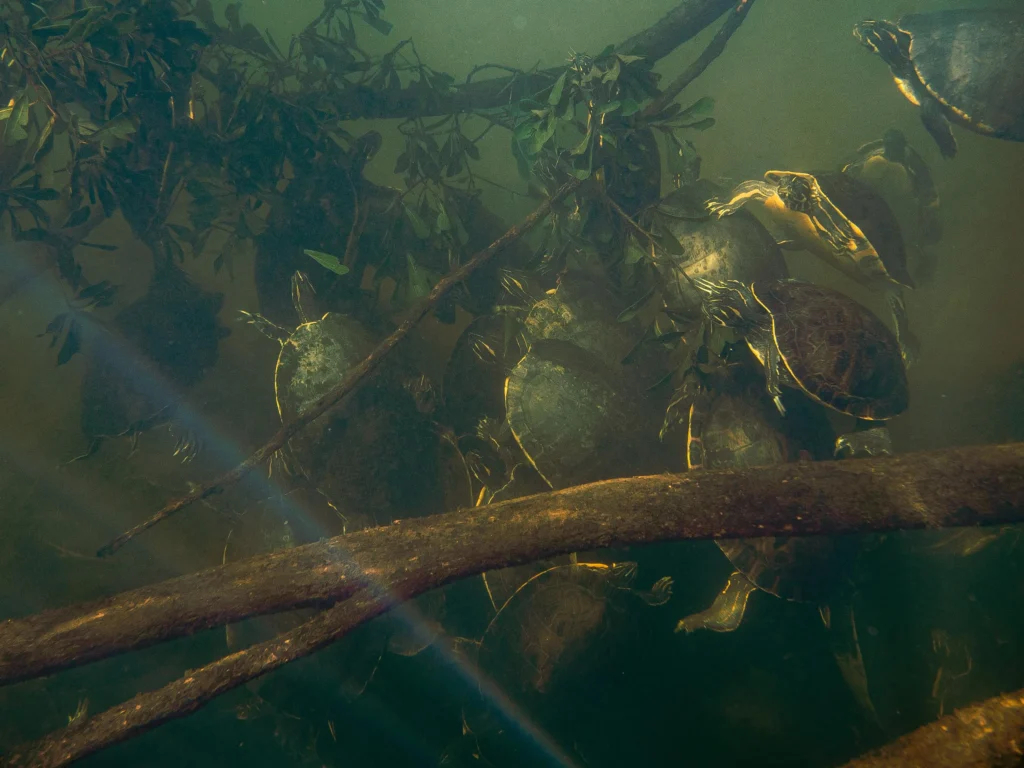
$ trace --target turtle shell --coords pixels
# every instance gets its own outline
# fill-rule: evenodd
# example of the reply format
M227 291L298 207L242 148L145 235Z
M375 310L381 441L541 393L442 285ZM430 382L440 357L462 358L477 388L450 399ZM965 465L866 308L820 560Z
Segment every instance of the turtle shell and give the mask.
M868 184L850 175L837 171L820 171L812 174L821 189L837 209L859 228L867 238L882 264L888 276L902 285L914 288L914 282L908 270L905 244L898 221L885 199Z
M506 690L544 694L552 688L556 672L581 654L590 640L599 635L607 620L608 599L614 592L628 588L635 574L635 569L621 569L598 563L577 563L554 566L533 576L521 585L492 619L481 640L478 661L482 670L508 686Z
M689 451L690 469L696 468L692 461L700 457L704 462L697 466L713 469L763 466L795 460L802 454L815 458L827 458L834 436L823 411L799 396L787 399L787 419L781 417L770 398L751 387L730 387L731 391L717 393L706 401L702 414L697 407L691 409L690 438L702 441L703 452ZM717 540L717 544L733 565L761 590L789 600L816 601L824 597L833 586L838 569L834 541L826 537L765 537L757 538Z
M659 422L656 411L641 388L621 370L609 367L597 356L564 340L543 339L533 344L530 351L511 372L506 383L505 398L508 423L520 448L547 483L555 489L598 480L659 471L657 434Z
M770 315L772 335L786 370L798 386L816 400L840 412L867 420L885 420L905 411L909 403L909 390L905 365L895 336L884 323L865 307L838 291L806 282L788 280L752 286L754 296Z
M438 471L441 459L439 435L404 384L412 378L413 370L398 356L385 361L372 380L354 392L348 400L306 427L288 441L287 454L300 472L332 502L346 519L372 514L376 523L385 523L394 519L444 511L444 494ZM275 372L275 391L281 420L286 423L309 408L334 387L373 349L374 336L356 319L337 313L327 313L318 320L302 323L282 345Z
M703 278L715 282L736 279L746 283L775 280L789 277L784 257L774 238L753 214L743 209L730 216L696 219L692 213L702 210L703 202L720 192L703 180L692 185L681 188L665 196L659 204L658 213L683 250L683 255L658 253L654 262L662 281L665 305L671 310L699 317L702 304L702 295L689 281L696 278Z
M908 15L899 19L897 26L911 37L910 52L911 63L922 84L943 106L947 116L959 124L985 135L1024 142L1024 13L1015 10L961 9Z
M569 272L560 276L557 287L532 307L524 322L524 332L530 344L542 339L562 339L591 352L609 366L619 365L643 335L643 328L638 319L620 323L616 317L626 304L601 282L582 273Z

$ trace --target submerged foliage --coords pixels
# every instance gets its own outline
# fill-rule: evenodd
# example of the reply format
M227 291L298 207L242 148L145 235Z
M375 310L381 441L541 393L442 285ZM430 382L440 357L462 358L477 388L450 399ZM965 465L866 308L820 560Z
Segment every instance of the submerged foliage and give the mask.
M574 52L543 92L502 108L443 115L441 106L458 87L452 77L421 62L412 40L403 40L379 56L364 49L363 36L390 34L381 0L328 0L321 14L285 46L241 19L239 3L229 4L221 21L208 0L103 0L86 5L66 0L10 0L0 11L0 138L0 225L13 239L39 241L48 248L60 275L78 297L46 330L57 339L74 325L74 312L113 303L115 286L107 279L90 282L76 257L80 248L114 249L86 238L101 222L118 214L159 263L211 254L215 271L235 269L234 256L247 242L283 261L291 250L307 269L310 255L322 265L334 299L376 306L384 280L395 281L394 309L423 297L442 273L454 268L497 233L467 226L479 210L479 141L493 129L509 131L512 155L533 196L542 196L570 175L598 181L561 206L524 269L553 270L573 261L607 268L621 260L622 220L609 212L604 189L631 214L660 195L660 162L653 129L666 138L668 169L678 180L695 176L700 160L679 129L703 129L711 125L709 98L682 110L677 103L652 116L644 111L660 93L649 61L607 49L594 58ZM404 191L380 188L364 179L363 169L382 144L380 133L352 134L350 119L387 111L399 103L411 116L399 125L405 144L394 170L406 179ZM459 295L478 312L498 297ZM67 335L58 362L67 362L79 344ZM366 268L372 269L374 290L368 295L359 289Z

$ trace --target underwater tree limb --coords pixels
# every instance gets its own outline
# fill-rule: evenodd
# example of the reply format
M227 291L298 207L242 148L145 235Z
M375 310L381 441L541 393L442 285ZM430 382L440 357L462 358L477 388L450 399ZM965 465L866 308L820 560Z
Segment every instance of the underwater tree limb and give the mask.
M643 111L644 116L655 116L663 110L689 85L701 75L724 50L728 41L742 23L754 3L754 0L739 0L738 5L728 15L722 26L697 59L678 76L663 90L662 94Z
M552 85L565 68L561 66L540 71L516 73L510 76L471 81L454 87L450 94L437 94L425 104L422 89L406 88L389 93L386 97L347 99L353 103L340 107L344 116L352 118L403 118L498 108L534 95ZM698 34L736 4L737 0L684 0L651 26L627 39L615 47L617 53L643 56L653 64Z
M1024 763L1024 689L994 697L977 704L962 708L934 722L921 727L881 748L845 764L842 768L904 768L908 766L927 766L931 768L1001 768L1005 766L1018 766Z
M0 684L36 677L253 616L297 608L329 605L375 583L386 589L414 573L420 581L417 593L488 570L574 551L675 540L794 535L823 535L1024 522L1024 443L903 454L895 457L790 464L739 470L718 470L610 480L365 530L196 572L85 604L64 607L0 623Z
M1024 522L1024 443L906 454L898 457L788 464L745 470L715 470L612 480L365 530L125 593L109 600L6 622L0 629L0 667L6 680L34 676L138 646L130 632L149 632L149 643L257 613L348 597L290 632L187 673L182 679L13 751L0 766L59 766L192 712L220 694L321 647L401 601L483 571L573 551L674 540L784 535L823 535ZM76 656L40 663L54 648L66 651L78 644ZM94 645L104 633L118 641L102 649ZM193 624L187 625L184 606L191 606ZM219 589L231 590L226 606ZM101 630L87 639L90 625Z
M439 280L428 295L395 331L385 339L360 363L352 368L334 388L323 395L305 411L283 425L271 439L233 469L198 487L187 495L172 500L146 520L120 535L97 552L100 557L111 555L131 539L193 503L220 493L243 479L249 472L266 462L294 436L312 422L337 405L360 385L366 377L374 371L387 356L437 305L451 290L492 259L497 253L528 232L548 215L553 204L579 186L580 180L574 179L566 183L520 222L460 267Z

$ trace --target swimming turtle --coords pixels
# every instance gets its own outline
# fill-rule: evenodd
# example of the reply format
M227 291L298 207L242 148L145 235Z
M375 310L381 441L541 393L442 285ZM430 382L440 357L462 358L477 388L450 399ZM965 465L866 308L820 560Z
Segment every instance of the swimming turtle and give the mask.
M921 244L928 245L938 242L942 236L939 195L927 163L908 142L904 134L896 129L888 129L882 138L861 145L850 160L842 165L841 172L854 175L863 180L879 180L888 177L898 177L902 192L916 200L917 207L916 228Z
M156 426L168 425L177 438L175 453L190 461L200 450L199 429L180 408L185 392L196 385L219 360L219 342L231 332L222 326L217 317L223 303L223 294L204 291L175 263L157 264L145 296L118 312L109 331L95 321L86 326L86 350L89 364L81 386L81 429L90 442L84 458L94 453L106 438L129 436L134 443L140 434Z
M867 184L851 175L835 171L807 172L768 170L762 180L751 180L740 183L723 200L711 199L707 209L719 217L731 215L753 200L762 203L767 213L785 229L793 240L785 241L786 247L806 249L860 284L884 294L891 309L902 354L908 358L913 356L916 343L909 331L902 289L916 286L908 270L904 241L897 219L884 199Z
M637 563L572 562L553 566L534 575L521 584L500 608L485 630L479 647L478 662L481 670L511 694L546 694L558 683L557 673L579 657L589 643L606 628L609 618L609 601L620 596L632 595L651 607L663 605L671 598L672 577L662 577L647 591L636 590L633 585L637 572Z
M598 480L659 471L663 468L657 442L658 414L656 404L626 371L609 366L593 353L564 340L549 338L534 342L529 352L513 369L506 382L505 399L508 423L514 438L529 461L550 487L557 489Z
M910 102L919 107L922 121L946 158L957 155L957 144L949 124L953 122L982 135L1024 142L1024 14L1020 10L958 9L907 15L894 22L886 20L866 20L854 26L853 35L867 48L880 56L890 68L899 89Z
M788 278L788 270L781 250L770 233L751 213L742 210L726 218L714 217L701 219L693 215L702 210L704 201L723 191L706 180L700 180L694 184L679 188L662 198L655 210L683 251L681 255L657 250L653 262L661 280L665 307L675 315L700 317L702 294L692 285L691 280L699 277L715 281L736 279L748 282Z
M416 396L418 373L398 357L385 361L378 372L343 403L316 420L289 441L284 453L288 466L324 494L345 518L361 522L364 515L370 515L381 524L399 518L444 511L443 490L439 481L439 435L429 414L423 413L421 400ZM295 272L292 281L293 298L301 323L291 332L256 314L244 313L253 324L281 344L274 372L275 399L282 423L288 423L340 383L347 372L364 359L375 346L376 335L351 316L335 312L320 312L316 307L316 296L304 272Z
M700 279L694 282L707 294L705 309L715 323L738 330L765 371L767 389L781 414L785 412L779 385L783 383L801 390L814 400L835 410L866 421L884 421L905 411L909 403L909 390L905 366L893 333L868 309L834 289L792 279L746 285L738 281L711 282Z

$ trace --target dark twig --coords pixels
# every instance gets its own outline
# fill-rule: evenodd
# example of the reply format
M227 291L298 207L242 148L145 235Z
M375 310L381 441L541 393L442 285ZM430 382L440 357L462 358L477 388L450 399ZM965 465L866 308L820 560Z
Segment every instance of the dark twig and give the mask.
M108 556L139 534L193 503L220 493L241 480L251 471L266 462L293 437L309 424L335 406L354 390L443 298L452 288L461 283L504 248L530 230L548 214L553 203L568 194L581 183L577 180L570 180L517 225L513 227L489 246L476 254L465 264L438 282L413 313L366 358L351 370L337 386L317 400L310 408L283 426L270 440L232 470L198 487L189 494L171 501L149 518L121 535L99 550L98 556Z
M710 64L723 52L729 39L742 23L755 0L741 0L728 16L722 26L698 58L671 83L663 90L662 94L643 111L644 117L653 117L663 110L690 84L705 71Z

